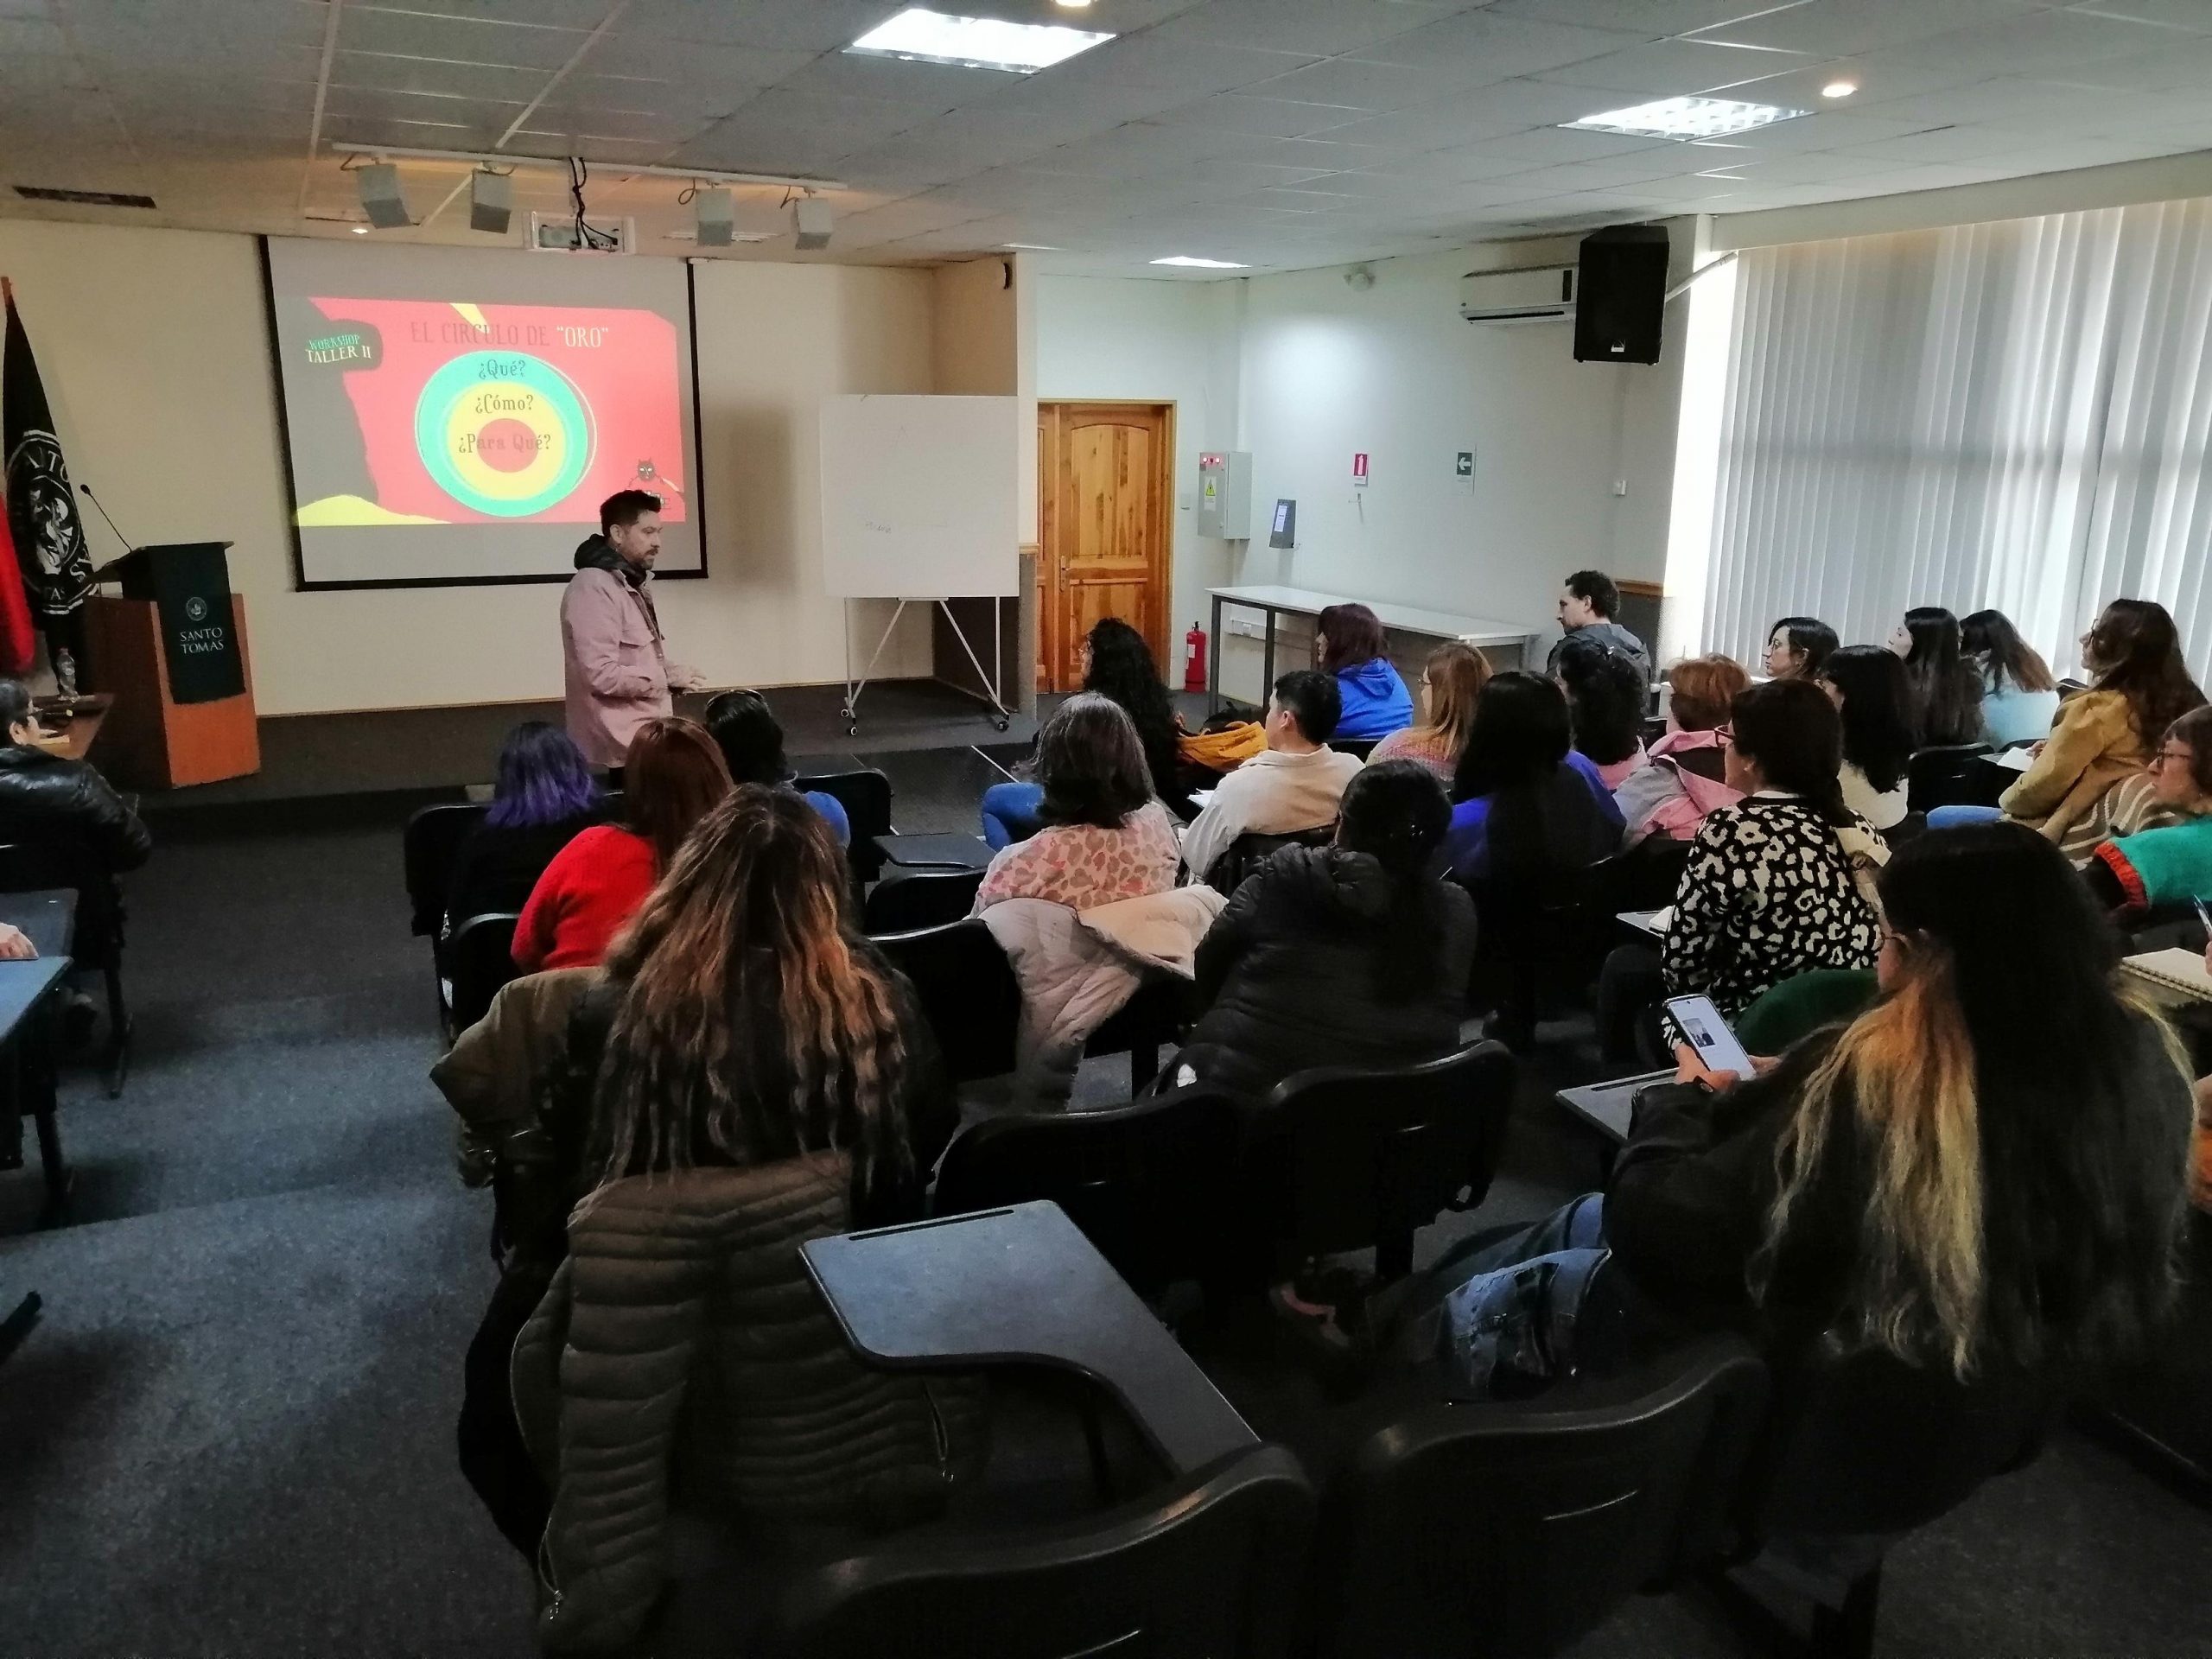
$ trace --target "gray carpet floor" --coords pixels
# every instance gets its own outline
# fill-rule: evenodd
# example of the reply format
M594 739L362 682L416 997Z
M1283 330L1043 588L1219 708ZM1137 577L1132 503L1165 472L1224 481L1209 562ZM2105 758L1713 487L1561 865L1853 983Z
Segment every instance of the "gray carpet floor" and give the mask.
M36 1174L0 1176L0 1302L38 1289L48 1312L0 1375L0 1655L28 1658L528 1655L529 1575L479 1511L451 1456L461 1355L490 1287L486 1202L453 1178L448 1115L425 1077L436 1046L426 946L406 935L396 817L368 808L353 823L245 833L178 822L131 887L128 982L137 1019L137 1066L124 1099L107 1101L88 1071L70 1072L63 1130L80 1179L73 1225L35 1232ZM2212 1655L2212 1518L2101 1447L2063 1436L2033 1468L1995 1484L1892 1555L1880 1625L1883 1655ZM1590 1070L1569 1028L1528 1079L1505 1173L1475 1224L1535 1215L1593 1179L1591 1154L1547 1103L1555 1074ZM1578 1646L1577 1659L1740 1654L1746 1649L1697 1597L1639 1601ZM1262 1431L1294 1432L1316 1402L1302 1377L1274 1363L1263 1333L1229 1333L1200 1356ZM972 830L975 791L996 772L962 749L931 758L867 753L893 770L902 830ZM1110 1058L1086 1067L1084 1095L1104 1099L1127 1079Z

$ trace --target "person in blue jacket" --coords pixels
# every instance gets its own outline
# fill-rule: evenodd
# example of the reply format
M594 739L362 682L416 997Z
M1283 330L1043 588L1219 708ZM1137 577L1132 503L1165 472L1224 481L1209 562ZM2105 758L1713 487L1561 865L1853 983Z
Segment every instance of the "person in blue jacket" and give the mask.
M1322 669L1336 677L1342 701L1342 713L1333 736L1339 740L1376 741L1413 725L1413 701L1402 677L1386 657L1384 628L1376 615L1365 605L1348 602L1323 608L1316 621L1315 647Z
M1570 747L1570 720L1566 696L1554 682L1539 674L1513 670L1493 676L1476 705L1473 724L1455 777L1452 821L1443 842L1446 862L1452 874L1464 880L1538 878L1592 864L1619 850L1624 830L1622 810L1591 760Z

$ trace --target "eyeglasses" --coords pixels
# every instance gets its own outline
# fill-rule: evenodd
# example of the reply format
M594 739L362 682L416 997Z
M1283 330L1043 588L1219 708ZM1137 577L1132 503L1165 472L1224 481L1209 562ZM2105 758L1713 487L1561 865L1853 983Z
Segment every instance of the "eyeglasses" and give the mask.
M2161 765L2170 761L2177 761L2185 765L2193 762L2193 751L2188 748L2175 748L2161 747L2155 758L2155 763Z
M1732 722L1725 722L1714 728L1714 735L1719 741L1724 744L1732 744L1735 735Z

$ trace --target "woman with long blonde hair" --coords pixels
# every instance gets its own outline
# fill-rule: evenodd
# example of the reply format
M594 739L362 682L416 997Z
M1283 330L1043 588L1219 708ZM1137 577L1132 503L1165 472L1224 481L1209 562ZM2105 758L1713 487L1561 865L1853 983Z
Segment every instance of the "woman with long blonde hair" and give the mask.
M2114 946L2088 893L2055 848L2024 826L1993 823L1929 834L1905 844L1878 884L1885 913L1877 1001L1851 1023L1815 1033L1750 1079L1708 1071L1685 1046L1676 1081L1643 1090L1606 1193L1582 1198L1522 1235L1440 1262L1414 1296L1413 1342L1443 1359L1454 1392L1488 1393L1516 1363L1514 1321L1553 1319L1611 1263L1605 1306L1624 1315L1631 1343L1720 1325L1749 1328L1776 1363L1878 1351L1936 1382L2030 1396L2142 1349L2171 1294L2173 1251L2183 1218L2191 1106L2186 1068L2165 1025L2119 988ZM1530 1265L1539 1261L1545 1288L1529 1295Z
M1377 743L1369 758L1373 764L1397 759L1417 761L1435 773L1448 791L1473 723L1475 706L1493 671L1481 651L1461 641L1451 640L1436 646L1426 659L1420 682L1421 721L1386 736Z

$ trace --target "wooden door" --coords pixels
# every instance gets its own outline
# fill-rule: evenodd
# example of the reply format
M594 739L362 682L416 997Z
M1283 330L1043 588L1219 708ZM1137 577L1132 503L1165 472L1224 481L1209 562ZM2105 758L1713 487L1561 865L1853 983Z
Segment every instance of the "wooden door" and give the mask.
M1173 680L1177 666L1167 656L1173 443L1172 405L1059 403L1039 404L1040 525L1044 563L1040 574L1040 649L1046 690L1071 690L1080 685L1080 644L1095 622L1109 615L1130 623L1150 642L1163 676Z

